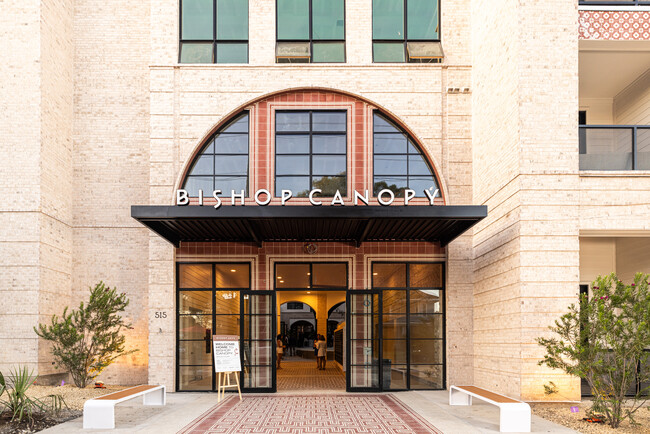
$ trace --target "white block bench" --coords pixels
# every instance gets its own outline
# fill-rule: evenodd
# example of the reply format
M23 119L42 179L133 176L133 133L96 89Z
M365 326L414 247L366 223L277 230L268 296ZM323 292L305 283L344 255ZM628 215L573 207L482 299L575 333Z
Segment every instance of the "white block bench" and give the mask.
M83 429L111 429L115 428L114 408L116 404L133 399L139 396L143 396L143 405L165 405L166 401L165 386L159 385L140 385L91 399L84 403L83 414Z
M500 408L500 432L531 432L531 410L529 404L474 386L451 386L449 390L449 404L453 406L467 406L472 404L472 397L485 401Z

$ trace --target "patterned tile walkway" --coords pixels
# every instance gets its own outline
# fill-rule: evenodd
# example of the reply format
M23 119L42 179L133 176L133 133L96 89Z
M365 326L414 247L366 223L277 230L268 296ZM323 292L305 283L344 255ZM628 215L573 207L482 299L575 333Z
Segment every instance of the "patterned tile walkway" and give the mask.
M278 392L291 391L324 390L345 390L345 377L333 361L329 361L326 365L326 370L316 370L316 361L296 361L288 360L282 362L282 369L277 371L277 388Z
M301 396L297 395L245 395L241 402L236 396L230 396L209 410L182 430L181 434L230 434L239 433L272 434L276 433L289 434L340 434L363 433L373 434L442 433L391 395L363 394L346 394L342 395Z

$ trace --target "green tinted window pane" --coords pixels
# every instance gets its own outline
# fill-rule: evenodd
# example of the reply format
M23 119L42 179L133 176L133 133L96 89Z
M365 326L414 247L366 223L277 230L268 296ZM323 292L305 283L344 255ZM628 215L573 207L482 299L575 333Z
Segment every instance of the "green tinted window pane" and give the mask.
M244 43L240 44L231 43L229 44L217 44L217 63L248 63L248 44Z
M336 62L341 63L345 62L345 56L344 43L313 43L313 55L312 60L314 63L325 62Z
M433 40L438 39L438 0L408 0L407 7L407 33L408 39L427 40Z
M180 63L212 63L212 43L182 43L181 50Z
M404 4L403 0L373 0L373 39L404 39Z
M278 40L309 40L309 0L277 0L277 30Z
M248 0L217 0L217 40L248 40Z
M213 0L182 0L182 9L181 13L182 19L182 39L187 40L213 40Z
M312 0L312 31L314 40L333 39L344 39L344 0Z
M405 62L404 43L373 43L373 62Z

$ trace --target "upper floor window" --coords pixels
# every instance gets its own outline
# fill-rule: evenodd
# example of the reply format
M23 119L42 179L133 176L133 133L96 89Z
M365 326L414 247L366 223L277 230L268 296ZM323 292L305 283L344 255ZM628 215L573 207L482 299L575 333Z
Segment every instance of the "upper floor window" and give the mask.
M373 61L378 63L385 62L397 62L430 63L439 62L443 56L439 33L439 0L373 0L373 24Z
M248 0L181 0L180 22L180 63L248 63Z
M276 0L277 25L276 30L277 43L276 52L276 62L281 63L302 63L345 62L345 5L344 0Z
M199 190L203 191L204 197L211 197L214 190L222 190L220 196L231 196L232 191L239 195L243 191L247 197L248 182L249 124L249 116L247 112L238 117L214 135L195 158L182 189L187 190L189 197L199 197Z
M322 189L321 196L333 197L338 189L343 197L347 196L347 115L345 111L277 111L275 115L276 120L275 151L275 195L280 198L282 190L291 190L294 197L307 197L311 189Z
M424 190L429 191L432 196L438 188L435 176L429 165L413 140L391 122L376 112L373 117L374 175L374 195L384 189L389 189L398 197L404 197L404 191L408 189L415 190L415 197L426 197Z

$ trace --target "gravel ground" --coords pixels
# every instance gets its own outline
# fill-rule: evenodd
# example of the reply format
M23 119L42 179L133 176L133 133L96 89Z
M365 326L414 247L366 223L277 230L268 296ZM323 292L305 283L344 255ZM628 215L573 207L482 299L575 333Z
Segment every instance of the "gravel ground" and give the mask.
M598 434L605 433L628 434L645 434L650 433L650 411L647 407L639 409L635 414L635 420L641 426L633 426L625 420L618 429L611 429L608 425L591 423L582 420L586 415L586 411L590 405L589 401L585 401L578 404L572 403L531 403L532 412L536 415L559 424L563 425L581 433ZM578 413L571 413L570 406L578 406L580 410Z

